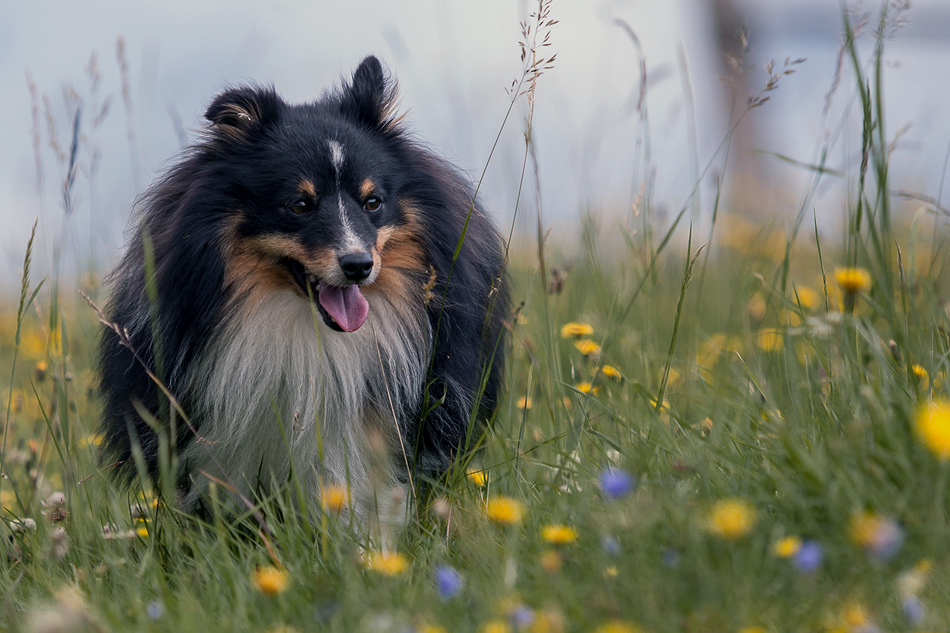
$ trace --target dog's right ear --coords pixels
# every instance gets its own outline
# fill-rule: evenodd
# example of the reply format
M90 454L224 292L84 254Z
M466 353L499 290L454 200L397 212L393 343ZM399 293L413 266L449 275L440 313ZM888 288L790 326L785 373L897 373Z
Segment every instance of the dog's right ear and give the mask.
M212 129L230 137L245 138L253 129L273 123L278 118L281 102L274 88L243 87L228 90L218 95L206 111L205 116L212 124Z

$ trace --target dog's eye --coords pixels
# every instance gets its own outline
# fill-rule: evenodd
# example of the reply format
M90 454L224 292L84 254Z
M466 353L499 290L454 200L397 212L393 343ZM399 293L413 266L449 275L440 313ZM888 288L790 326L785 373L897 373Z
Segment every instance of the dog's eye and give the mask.
M364 209L369 212L374 212L378 210L381 206L382 202L378 197L372 196L367 199L364 203Z
M287 205L287 209L297 215L302 215L307 213L312 210L312 203L307 199L302 198L294 201Z

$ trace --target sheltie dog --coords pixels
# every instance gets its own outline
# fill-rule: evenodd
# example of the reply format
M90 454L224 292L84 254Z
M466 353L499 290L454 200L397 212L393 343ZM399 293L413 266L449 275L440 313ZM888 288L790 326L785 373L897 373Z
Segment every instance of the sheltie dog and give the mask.
M178 504L192 513L207 510L209 482L218 479L236 496L254 499L296 476L311 499L317 500L322 486L333 484L361 493L373 486L374 451L389 455L389 483L403 486L414 473L437 478L473 437L478 424L493 414L500 386L505 349L503 322L508 306L503 265L503 240L476 201L470 184L451 166L412 138L395 114L395 87L375 57L366 57L348 82L311 103L290 106L270 88L251 86L226 90L207 108L208 129L139 201L129 248L111 276L111 296L100 346L104 446L115 471L130 478L143 467L157 478L163 446L177 459Z

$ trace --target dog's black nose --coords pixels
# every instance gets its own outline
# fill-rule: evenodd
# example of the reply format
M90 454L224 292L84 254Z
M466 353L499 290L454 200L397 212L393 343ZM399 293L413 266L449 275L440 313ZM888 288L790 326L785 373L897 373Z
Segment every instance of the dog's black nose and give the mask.
M339 264L346 278L351 281L358 282L365 280L371 273L373 266L373 258L371 254L367 252L357 252L355 253L348 253L339 257Z

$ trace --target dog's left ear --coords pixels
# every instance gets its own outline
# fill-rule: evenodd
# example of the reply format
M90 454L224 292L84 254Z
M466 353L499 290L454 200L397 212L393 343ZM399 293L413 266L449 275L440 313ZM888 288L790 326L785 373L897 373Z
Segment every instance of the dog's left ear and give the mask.
M281 102L274 89L254 86L248 86L239 88L232 88L218 95L206 111L205 116L213 125L213 129L227 136L240 139L245 138L254 130L273 122L278 118Z
M396 98L396 91L394 83L387 79L379 60L374 56L368 56L360 64L354 73L352 81L349 85L344 87L343 98L340 107L343 114L360 124L372 127L387 128L392 125Z

